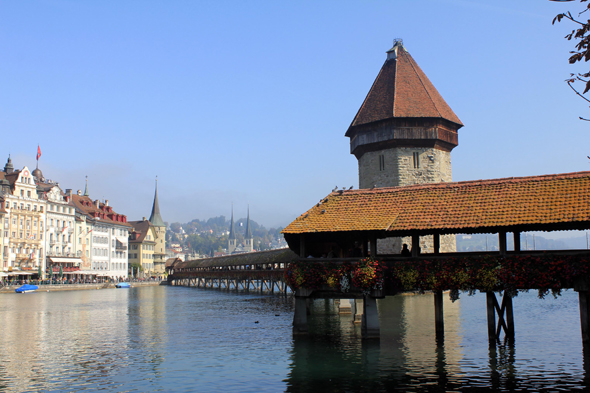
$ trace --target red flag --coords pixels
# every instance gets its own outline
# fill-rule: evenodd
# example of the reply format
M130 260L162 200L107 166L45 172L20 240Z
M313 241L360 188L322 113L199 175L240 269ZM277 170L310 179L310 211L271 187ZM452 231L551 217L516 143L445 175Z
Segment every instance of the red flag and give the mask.
M37 156L36 158L38 161L41 155L41 152L39 144L38 147Z

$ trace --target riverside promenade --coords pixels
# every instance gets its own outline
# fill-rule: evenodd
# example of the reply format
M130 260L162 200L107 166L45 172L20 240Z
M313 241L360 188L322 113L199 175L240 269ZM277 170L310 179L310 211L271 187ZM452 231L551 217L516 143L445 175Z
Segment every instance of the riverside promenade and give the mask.
M112 282L106 283L95 283L73 284L50 284L38 285L39 289L37 291L47 292L58 291L87 290L93 290L115 288L116 283ZM157 286L160 285L168 285L167 281L134 281L130 282L132 287ZM0 287L0 294L7 293L14 293L15 290L23 284L14 284L12 285L7 285Z

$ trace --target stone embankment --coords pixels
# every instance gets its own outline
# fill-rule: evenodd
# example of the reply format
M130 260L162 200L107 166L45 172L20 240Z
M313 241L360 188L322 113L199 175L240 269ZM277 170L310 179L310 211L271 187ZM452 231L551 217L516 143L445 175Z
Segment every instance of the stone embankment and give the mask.
M55 291L87 290L93 290L102 289L115 288L115 283L92 283L90 284L63 284L39 285L38 291L50 292ZM132 287L167 285L167 281L142 281L140 282L132 282L130 283ZM4 286L0 287L0 293L13 293L21 285L12 285L8 286Z

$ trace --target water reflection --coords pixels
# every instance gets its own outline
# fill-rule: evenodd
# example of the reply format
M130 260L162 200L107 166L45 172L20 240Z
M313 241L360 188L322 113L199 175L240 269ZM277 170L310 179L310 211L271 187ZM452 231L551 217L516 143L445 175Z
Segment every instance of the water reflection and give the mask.
M574 293L566 293L562 298L539 300L532 294L522 294L514 300L517 340L497 342L490 346L487 340L485 306L485 295L465 296L454 304L444 296L445 336L436 338L434 323L434 300L432 295L399 295L378 301L381 327L381 340L360 342L360 328L351 323L353 318L337 315L335 307L328 311L323 302L320 313L317 299L310 315L310 337L295 337L291 359L291 368L287 382L289 392L316 390L337 391L478 391L485 388L494 391L534 390L560 390L583 389L588 387L588 371L582 375L579 318L573 313L577 306ZM567 335L574 329L576 336ZM517 357L517 346L521 348Z
M104 290L0 295L0 391L71 391L90 390L129 391L283 391L296 392L319 391L383 392L394 391L479 391L484 388L496 391L582 390L590 387L590 355L582 351L577 295L567 291L561 298L540 300L533 294L521 294L514 301L516 340L488 345L484 295L464 296L453 304L444 296L445 337L436 337L434 325L434 300L432 295L399 295L378 301L381 327L381 340L361 340L360 325L354 324L351 315L339 315L332 300L317 300L312 303L309 320L310 336L292 337L293 299L289 297L252 295L191 288L148 287L129 290Z

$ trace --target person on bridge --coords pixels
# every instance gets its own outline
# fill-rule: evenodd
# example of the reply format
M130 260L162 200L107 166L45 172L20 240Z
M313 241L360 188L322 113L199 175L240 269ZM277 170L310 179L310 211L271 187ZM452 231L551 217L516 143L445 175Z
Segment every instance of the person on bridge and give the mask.
M401 255L407 257L411 256L411 252L408 248L408 245L404 243L401 251Z

